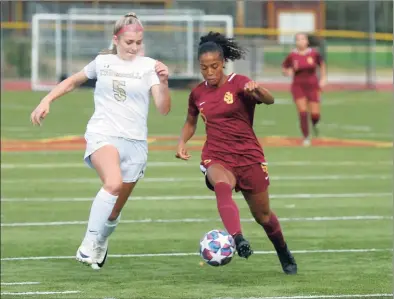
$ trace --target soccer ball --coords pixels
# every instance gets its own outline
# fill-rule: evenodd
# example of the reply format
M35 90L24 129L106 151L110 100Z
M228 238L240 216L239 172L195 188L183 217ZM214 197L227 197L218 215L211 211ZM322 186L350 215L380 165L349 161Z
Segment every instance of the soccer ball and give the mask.
M235 249L235 244L234 240L232 236L226 232L221 230L212 230L207 232L204 236L200 241L200 254L204 261L208 264L212 266L222 266L228 264L232 259L234 255Z

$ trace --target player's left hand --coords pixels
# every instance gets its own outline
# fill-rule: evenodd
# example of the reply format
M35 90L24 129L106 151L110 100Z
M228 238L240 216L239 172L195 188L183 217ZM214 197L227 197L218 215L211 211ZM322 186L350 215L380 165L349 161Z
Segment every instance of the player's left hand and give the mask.
M159 76L160 82L164 82L168 81L169 74L168 67L163 63L159 61L156 61L155 68L155 70L158 76Z

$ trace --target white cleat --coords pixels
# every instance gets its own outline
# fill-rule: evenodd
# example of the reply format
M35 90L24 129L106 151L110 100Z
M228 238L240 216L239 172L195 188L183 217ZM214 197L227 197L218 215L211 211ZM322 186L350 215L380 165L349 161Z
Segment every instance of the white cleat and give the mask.
M311 145L311 140L309 138L305 138L303 142L303 146L306 147L312 146Z
M82 243L80 247L78 249L76 255L76 259L77 261L86 265L91 265L94 263L93 256L93 243L90 247L87 243Z
M95 270L97 270L101 269L104 265L106 261L107 257L108 249L108 240L106 240L104 244L98 243L100 242L95 242L93 245L93 263L91 264L91 268Z

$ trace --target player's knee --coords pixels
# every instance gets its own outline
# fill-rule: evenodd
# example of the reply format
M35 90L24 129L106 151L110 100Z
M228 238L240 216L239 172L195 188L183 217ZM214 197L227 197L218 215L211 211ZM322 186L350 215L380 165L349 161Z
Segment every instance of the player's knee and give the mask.
M261 225L265 225L265 224L269 223L270 219L270 212L260 211L256 213L253 213L253 216L256 222Z
M114 179L113 178L109 179L104 182L104 186L103 186L106 191L113 195L119 195L120 191L121 193L122 185L122 180L118 179Z

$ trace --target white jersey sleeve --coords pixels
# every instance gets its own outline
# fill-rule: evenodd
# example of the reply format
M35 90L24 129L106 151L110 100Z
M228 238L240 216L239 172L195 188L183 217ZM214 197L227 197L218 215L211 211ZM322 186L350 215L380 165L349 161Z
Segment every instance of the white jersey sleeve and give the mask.
M95 79L97 78L96 63L96 59L98 58L96 58L87 65L84 68L85 75L90 79Z
M148 78L147 79L149 87L151 88L152 86L160 84L160 80L154 68L154 66L153 65L153 70L148 74Z

